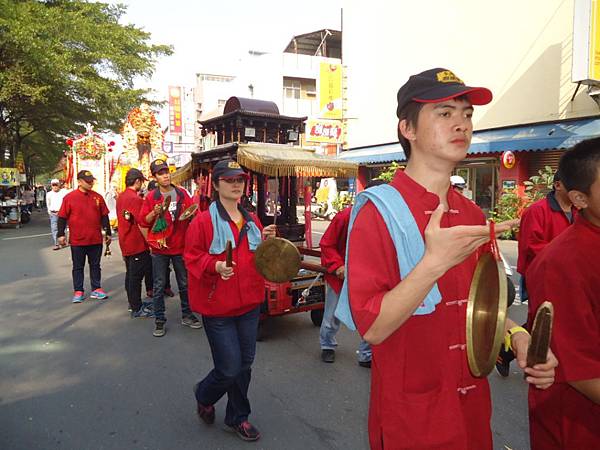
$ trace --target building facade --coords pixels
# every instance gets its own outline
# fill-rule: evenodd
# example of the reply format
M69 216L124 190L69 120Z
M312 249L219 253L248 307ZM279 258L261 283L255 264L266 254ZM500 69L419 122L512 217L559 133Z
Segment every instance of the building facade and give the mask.
M518 186L545 164L555 168L562 151L580 140L600 134L600 122L595 119L600 111L594 86L579 86L573 76L573 65L584 51L573 44L582 25L574 26L578 11L596 3L589 0L533 0L526 2L513 0L497 3L463 0L451 2L388 2L377 0L367 5L351 1L343 10L343 63L347 68L347 81L348 149L357 149L358 153L344 156L373 169L404 157L397 143L396 92L410 75L434 67L450 68L469 85L489 87L495 96L491 104L476 108L474 119L475 133L469 156L458 170L466 178L474 200L484 209L490 209L503 187ZM514 153L514 165L510 168L502 163L501 157L506 150Z

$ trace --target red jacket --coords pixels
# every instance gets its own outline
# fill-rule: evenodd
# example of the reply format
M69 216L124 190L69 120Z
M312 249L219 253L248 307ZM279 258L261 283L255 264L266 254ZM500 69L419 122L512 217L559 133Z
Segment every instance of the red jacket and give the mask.
M578 216L575 223L545 248L537 257L527 272L530 311L536 311L543 301L553 302L555 317L552 330L551 347L559 362L554 383L549 389L542 390L529 386L529 412L531 445L532 450L559 450L600 449L600 406L572 387L569 382L600 378L600 265L600 228L592 224L582 216ZM532 317L528 317L531 326Z
M148 245L139 228L139 224L146 221L140 218L140 212L143 202L143 200L135 190L128 188L118 196L116 203L117 216L119 233L119 243L121 250L123 256L135 255L143 252L149 249ZM125 209L131 213L131 220L126 220L124 214Z
M325 280L334 291L339 294L344 280L339 278L334 274L338 268L345 265L346 247L346 241L351 212L351 208L349 207L336 214L322 237L320 241L321 255L321 265L327 268L328 272L325 276Z
M576 214L576 209L572 207L572 216L570 220L562 210L554 196L554 192L550 192L547 197L532 204L523 212L520 223L519 239L518 244L518 252L517 271L523 276L525 275L529 266L537 254L549 243L557 236L570 226Z
M228 221L237 244L232 253L234 263L234 276L224 281L215 269L216 261L225 261L225 252L215 256L208 253L213 239L213 225L209 211L202 211L192 222L187 231L184 257L188 273L188 289L190 306L192 310L206 316L228 317L241 315L253 309L262 303L265 298L265 281L255 268L254 259L254 253L249 250L247 235L244 231L240 242L240 232L234 222ZM256 216L250 215L251 220L262 230L262 226Z
M75 189L64 197L58 216L66 220L68 224L70 232L70 243L74 246L82 246L102 244L103 240L102 235L102 216L108 216L109 212L105 202L102 196L94 191L83 192L79 189Z
M167 240L167 247L162 249L152 248L152 253L170 255L179 255L183 254L185 243L185 237L188 226L189 220L179 221L178 219L185 209L189 207L192 203L190 196L182 189L172 186L175 189L177 197L176 207L174 211L175 220L173 220L169 212L164 213L167 224L168 235ZM155 205L163 203L163 197L159 187L148 193L145 198L140 212L140 225L147 228L151 228L154 224L146 222L146 216L153 210Z
M491 402L487 379L473 377L468 369L466 346L466 311L470 285L478 257L474 254L460 264L447 271L437 282L442 299L431 314L411 316L407 321L379 345L372 345L373 352L369 417L369 439L372 450L393 449L492 450L492 438L490 426ZM383 296L401 281L395 247L382 217L372 203L368 201L359 212L350 235L347 273L352 315L360 333L364 335L379 314ZM430 192L399 170L390 185L400 191L412 213L422 235L433 211L439 205L439 197ZM447 197L450 211L442 216L441 227L485 224L484 214L476 205L449 187Z

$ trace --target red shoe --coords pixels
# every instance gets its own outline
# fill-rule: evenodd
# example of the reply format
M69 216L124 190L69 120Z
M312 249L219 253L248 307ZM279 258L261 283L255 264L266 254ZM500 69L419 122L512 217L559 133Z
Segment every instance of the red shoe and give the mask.
M247 441L257 441L260 437L260 433L249 421L245 421L237 425L229 426L229 429L237 434L242 440Z
M213 405L205 406L198 402L197 403L197 413L200 419L205 423L209 425L215 423L215 409Z

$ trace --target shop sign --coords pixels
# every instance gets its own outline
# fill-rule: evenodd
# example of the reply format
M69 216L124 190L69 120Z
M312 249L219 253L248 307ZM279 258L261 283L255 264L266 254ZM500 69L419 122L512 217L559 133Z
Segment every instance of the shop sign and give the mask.
M20 181L19 170L16 168L0 168L0 186L18 186Z
M343 126L341 121L316 119L308 119L306 125L306 141L311 142L338 144L342 142L343 134Z
M573 48L572 81L576 83L593 84L600 81L600 0L575 0L574 5Z
M181 93L181 87L169 86L169 122L170 120L169 132L173 135L182 135L182 116Z
M342 119L342 65L333 63L321 62L320 67L319 92L319 117L325 119Z
M507 169L512 169L516 164L516 158L515 154L511 151L506 151L502 154L501 159L503 166Z

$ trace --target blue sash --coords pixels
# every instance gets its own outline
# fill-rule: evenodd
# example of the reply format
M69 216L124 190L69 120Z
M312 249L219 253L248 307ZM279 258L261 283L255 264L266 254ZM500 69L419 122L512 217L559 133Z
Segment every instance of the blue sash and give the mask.
M228 239L232 244L232 248L236 248L236 244L233 233L227 220L223 218L219 212L218 205L219 201L213 201L208 208L213 226L213 239L209 250L209 254L219 254L224 253ZM250 251L254 252L259 244L262 242L261 233L257 226L250 216L245 213L244 217L246 221L249 247Z
M396 250L401 279L405 279L423 257L425 250L425 243L414 218L408 206L399 191L390 185L380 185L367 189L357 195L355 204L352 209L349 225L346 252L346 275L349 275L349 250L350 238L353 224L361 208L369 201L373 203L384 220ZM348 279L346 276L341 290L337 307L334 315L351 330L356 330L349 303ZM441 295L436 282L426 297L423 302L412 315L423 315L432 313L441 300Z

